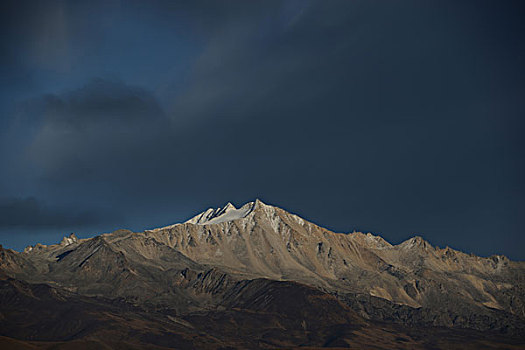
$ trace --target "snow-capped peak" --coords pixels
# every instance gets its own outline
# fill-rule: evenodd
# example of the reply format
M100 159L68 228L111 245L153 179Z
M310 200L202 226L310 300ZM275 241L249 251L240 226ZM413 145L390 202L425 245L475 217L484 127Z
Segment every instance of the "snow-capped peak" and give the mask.
M231 221L245 217L252 212L255 207L257 201L255 202L249 202L244 205L238 209L231 203L227 203L224 207L215 208L210 208L205 211L186 221L185 223L188 223L200 225L216 224L224 222Z

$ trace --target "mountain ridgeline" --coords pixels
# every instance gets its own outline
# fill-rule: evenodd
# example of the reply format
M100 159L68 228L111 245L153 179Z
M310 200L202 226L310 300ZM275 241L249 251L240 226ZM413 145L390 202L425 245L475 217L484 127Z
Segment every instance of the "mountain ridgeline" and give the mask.
M122 348L286 348L302 346L314 347L437 348L497 348L504 344L508 348L522 348L525 335L525 263L512 261L503 256L481 257L451 249L434 247L419 236L393 246L379 236L357 232L346 234L331 232L284 210L257 200L238 209L229 203L223 208L209 209L185 222L142 232L121 230L87 239L79 239L72 234L58 244L47 246L39 244L27 248L21 253L6 249L0 249L0 345L8 347L44 348L50 344L62 348L85 346Z

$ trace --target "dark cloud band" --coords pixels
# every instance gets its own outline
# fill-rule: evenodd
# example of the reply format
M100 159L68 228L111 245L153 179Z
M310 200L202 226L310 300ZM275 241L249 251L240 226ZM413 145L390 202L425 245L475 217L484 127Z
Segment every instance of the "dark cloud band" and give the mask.
M47 228L54 228L58 229L69 228L74 228L92 225L100 223L104 218L103 214L90 211L84 211L75 209L50 206L34 198L0 198L0 230L12 228L38 229Z

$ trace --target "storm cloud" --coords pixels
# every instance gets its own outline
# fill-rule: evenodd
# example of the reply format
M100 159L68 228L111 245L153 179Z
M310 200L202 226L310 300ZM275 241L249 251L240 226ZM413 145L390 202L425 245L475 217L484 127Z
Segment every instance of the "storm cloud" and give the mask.
M32 9L12 3L7 10L20 20L4 23L8 33L19 32L26 40L20 42L10 34L3 43L11 58L4 58L14 90L3 84L2 161L5 170L0 177L2 197L20 198L37 197L55 207L77 202L79 207L112 214L107 224L84 224L84 232L125 227L138 230L183 220L198 211L230 201L238 205L257 197L297 213L321 225L344 233L355 229L379 233L395 243L417 233L436 244L447 244L480 254L504 253L523 259L516 242L523 242L525 198L523 151L525 70L520 60L525 51L520 35L525 29L520 17L524 9L519 2L447 2L443 3L351 1L190 2L128 2L124 7L110 1L88 7L66 2L43 4L42 18L36 18ZM46 53L45 42L57 38ZM21 20L25 19L28 27L20 31Z
M35 198L0 198L0 228L5 229L19 228L26 229L32 229L53 228L57 229L72 228L76 228L100 223L104 218L104 214L68 208L51 207Z
M152 95L142 89L127 86L121 82L108 81L99 79L91 81L81 88L59 95L48 95L29 103L24 119L35 118L36 131L28 143L27 152L30 158L41 170L44 178L52 181L69 182L90 181L113 176L115 171L124 172L132 172L137 165L144 164L162 141L170 123L158 103Z

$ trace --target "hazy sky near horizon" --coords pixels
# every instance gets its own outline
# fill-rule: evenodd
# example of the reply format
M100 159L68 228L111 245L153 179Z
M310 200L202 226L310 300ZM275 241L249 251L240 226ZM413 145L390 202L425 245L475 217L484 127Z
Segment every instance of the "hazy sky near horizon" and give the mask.
M523 1L185 1L1 1L0 118L0 244L19 250L32 243L54 243L72 231L82 238L121 228L140 230L180 222L209 207L218 207L230 201L237 205L259 198L337 232L371 231L396 244L418 233L432 243L482 255L501 254L525 261L525 31L525 6Z

